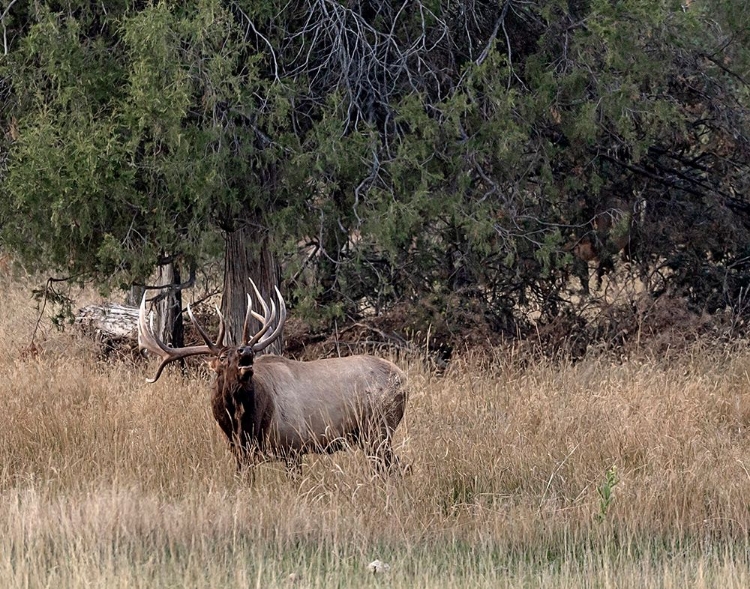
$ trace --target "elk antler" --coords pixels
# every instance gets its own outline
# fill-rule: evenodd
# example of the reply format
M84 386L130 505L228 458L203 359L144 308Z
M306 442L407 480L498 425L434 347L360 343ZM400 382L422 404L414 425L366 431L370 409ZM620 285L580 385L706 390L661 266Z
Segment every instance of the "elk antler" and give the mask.
M248 305L243 327L242 342L246 342L246 347L252 348L268 329L275 319L276 311L275 304L272 300L270 312L268 305L261 295L253 280L249 279L256 295L264 311L264 315L262 316L254 312L252 308L252 298L248 293ZM261 322L261 329L249 340L249 325L251 316Z
M224 323L220 313L220 333L216 344L211 342L205 332L196 321L188 305L188 313L199 333L206 343L206 345L172 348L160 341L154 334L147 321L146 308L146 297L145 292L139 309L138 336L139 347L141 351L145 350L161 358L161 362L154 377L146 380L151 383L156 382L167 364L180 359L196 355L218 355L224 335Z
M219 327L219 333L215 343L211 342L209 337L194 317L190 305L188 305L187 310L189 317L204 341L212 350L212 352L218 355L220 352L220 348L224 345L225 327L223 316L220 310L217 306L214 306L220 322Z
M248 295L248 306L243 329L243 341L247 342L245 346L250 348L255 352L261 351L267 347L281 335L286 318L286 309L284 301L278 288L274 287L275 292L279 301L280 316L279 321L274 330L269 335L267 332L276 319L276 312L277 310L275 302L271 299L270 310L269 306L263 298L254 282L250 279L251 284L264 312L263 316L257 313L252 309L252 301L250 295ZM251 316L261 322L261 329L248 341L249 321Z

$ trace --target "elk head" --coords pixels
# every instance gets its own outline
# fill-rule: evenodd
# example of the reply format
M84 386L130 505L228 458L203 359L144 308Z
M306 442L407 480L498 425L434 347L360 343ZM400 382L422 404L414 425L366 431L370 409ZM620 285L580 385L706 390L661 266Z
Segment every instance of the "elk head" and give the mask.
M163 370L168 364L177 360L197 355L214 356L208 365L222 378L224 385L228 382L245 383L252 377L252 367L255 354L266 348L281 335L286 318L286 307L278 288L274 289L279 302L279 308L272 299L269 305L263 298L254 282L250 280L251 284L263 310L263 316L253 310L251 296L248 294L248 306L243 327L242 344L235 346L224 346L225 326L220 310L216 309L220 319L219 334L215 342L211 340L205 331L196 320L188 304L188 314L205 344L178 348L173 348L160 341L154 334L147 320L145 293L140 307L138 326L138 340L140 349L154 354L162 360L154 377L147 381L153 383L160 377ZM249 334L249 325L251 317L261 322L261 329L250 338ZM273 331L268 331L276 321L278 311L279 315L278 323Z

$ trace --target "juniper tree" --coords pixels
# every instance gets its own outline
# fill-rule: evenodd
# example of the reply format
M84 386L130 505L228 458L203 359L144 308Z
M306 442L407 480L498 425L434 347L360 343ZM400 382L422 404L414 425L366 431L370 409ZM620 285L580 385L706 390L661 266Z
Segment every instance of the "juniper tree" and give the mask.
M283 271L296 308L332 317L351 316L407 302L414 324L479 317L495 330L517 333L528 328L527 311L534 308L545 322L571 310L571 277L578 277L585 300L591 262L603 277L622 255L641 273L652 296L668 292L686 297L695 309L712 311L738 302L747 285L748 219L748 9L738 0L691 2L631 0L459 2L305 0L292 3L206 0L196 3L69 2L8 3L2 15L6 54L1 69L4 98L2 243L41 264L121 285L144 280L158 260L178 259L188 275L206 257L225 251L225 311L236 334L242 321L247 275L263 267L267 286Z

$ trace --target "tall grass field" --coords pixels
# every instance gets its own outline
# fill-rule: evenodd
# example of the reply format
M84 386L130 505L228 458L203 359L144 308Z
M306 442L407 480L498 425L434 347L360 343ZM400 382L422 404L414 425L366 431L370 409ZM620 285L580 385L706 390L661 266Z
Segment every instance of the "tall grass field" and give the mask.
M360 451L305 457L301 479L287 478L281 462L260 465L253 480L235 474L234 461L209 410L209 376L196 372L186 377L171 369L155 384L145 383L154 365L100 360L90 343L46 326L39 335L41 353L24 355L38 316L28 282L0 278L0 337L4 343L0 376L0 588L106 588L387 587L391 588L538 587L691 587L750 588L750 352L746 346L702 343L681 354L616 361L596 357L573 364L533 361L509 351L459 355L441 375L416 358L396 358L409 377L410 399L396 441L397 451L412 472L387 479L374 477ZM391 566L389 572L371 573L367 565L376 558Z

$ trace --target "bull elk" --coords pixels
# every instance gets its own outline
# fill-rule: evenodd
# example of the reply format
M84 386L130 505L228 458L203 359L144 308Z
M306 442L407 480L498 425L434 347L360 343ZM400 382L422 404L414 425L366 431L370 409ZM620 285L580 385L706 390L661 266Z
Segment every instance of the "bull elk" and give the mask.
M188 305L188 314L205 344L179 348L168 347L155 336L147 321L145 294L140 307L138 326L139 347L162 359L155 376L147 382L155 382L168 364L182 358L199 355L210 356L209 366L216 373L211 399L213 415L228 440L239 470L265 460L284 460L292 475L300 471L302 456L307 453L330 453L353 445L362 447L377 470L388 471L396 460L392 448L392 436L403 416L406 402L405 375L398 367L386 360L367 355L309 361L296 361L273 355L256 356L281 335L286 317L286 307L279 290L274 289L279 305L273 300L266 302L251 279L251 284L263 310L263 315L254 312L249 294L241 345L224 345L225 328L223 318L218 310L220 321L218 337L214 343L195 319ZM261 328L253 336L248 335L251 316L261 322Z

